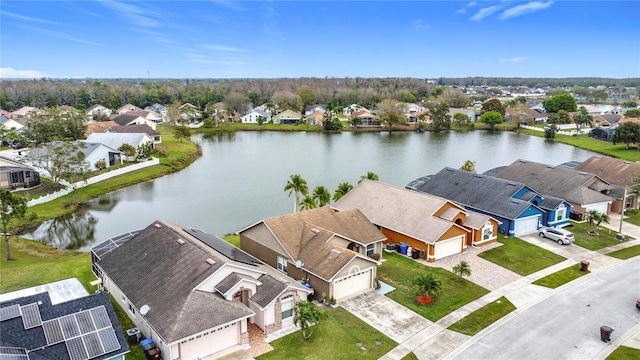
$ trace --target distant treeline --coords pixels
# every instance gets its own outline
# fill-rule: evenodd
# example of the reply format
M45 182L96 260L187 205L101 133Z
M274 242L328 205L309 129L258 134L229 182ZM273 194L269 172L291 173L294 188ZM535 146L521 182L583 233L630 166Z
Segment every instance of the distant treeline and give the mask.
M227 107L243 113L249 104L258 105L268 102L287 104L300 104L299 97L303 97L302 104L321 103L341 106L356 103L366 107L373 107L383 99L390 98L406 102L413 102L427 99L442 92L438 87L453 85L461 88L485 86L490 87L524 86L532 88L581 86L585 87L602 85L621 89L640 86L640 78L619 79L601 78L500 78L478 77L426 79L408 78L371 78L349 77L345 78L290 78L268 79L56 79L0 80L0 109L13 111L23 106L45 107L63 105L71 106L82 110L98 104L114 109L128 103L143 107L155 104L191 103L201 108L224 101Z

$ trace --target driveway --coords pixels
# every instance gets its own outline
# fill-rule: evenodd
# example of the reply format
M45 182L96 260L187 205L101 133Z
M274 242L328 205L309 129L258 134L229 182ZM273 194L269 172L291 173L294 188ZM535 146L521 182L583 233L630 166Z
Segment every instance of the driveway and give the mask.
M429 320L388 298L374 291L371 291L340 303L341 306L385 335L398 343L402 343L409 338L423 330L433 323Z

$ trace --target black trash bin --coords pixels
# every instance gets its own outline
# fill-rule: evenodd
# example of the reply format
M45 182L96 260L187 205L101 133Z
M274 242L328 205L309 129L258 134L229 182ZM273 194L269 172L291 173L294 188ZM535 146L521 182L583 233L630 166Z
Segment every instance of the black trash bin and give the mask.
M587 261L583 260L580 262L581 266L580 271L586 272L587 270L588 272L588 267L590 263Z
M614 331L613 329L607 326L601 326L600 328L600 332L601 340L605 342L609 342L611 333Z

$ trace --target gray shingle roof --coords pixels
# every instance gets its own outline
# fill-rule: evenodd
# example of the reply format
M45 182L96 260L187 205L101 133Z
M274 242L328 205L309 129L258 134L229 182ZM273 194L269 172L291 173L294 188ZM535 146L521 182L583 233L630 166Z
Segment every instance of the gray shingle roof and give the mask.
M523 160L517 160L497 174L498 178L506 179L523 183L538 192L546 195L563 198L572 203L582 205L612 201L614 199L594 189L604 190L613 188L608 184L593 174L578 171L561 166L554 166ZM595 184L586 185L595 180Z
M620 186L630 186L637 182L636 179L640 178L640 163L627 161L604 156L597 155L591 157L575 167L575 170L591 173L596 175L608 182Z
M515 219L528 208L533 205L527 201L512 197L525 186L524 184L484 175L477 174L447 167L434 175L422 177L407 185L408 188L414 182L413 190L427 193L447 199L459 204L507 219Z
M113 117L111 120L116 122L117 123L122 126L126 126L127 125L139 117L140 116L135 115L131 115L123 114Z
M258 287L257 292L249 299L253 302L264 308L270 304L274 300L287 289L287 285L284 283L267 274L266 274L257 279L262 283Z
M153 137L154 136L158 136L162 134L157 131L152 129L149 125L145 124L133 124L135 125L120 126L116 126L108 128L106 132L113 133L121 133L119 134L128 133L143 133Z

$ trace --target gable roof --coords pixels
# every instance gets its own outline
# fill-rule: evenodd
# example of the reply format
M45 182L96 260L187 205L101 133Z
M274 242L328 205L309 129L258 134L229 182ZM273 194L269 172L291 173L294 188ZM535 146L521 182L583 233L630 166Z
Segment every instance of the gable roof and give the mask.
M225 324L253 316L254 312L239 302L229 301L223 298L219 293L194 290L204 281L225 266L248 269L259 274L259 279L271 278L262 283L280 282L288 287L311 292L296 281L285 276L223 240L198 230L185 228L157 220L146 228L138 232L127 241L114 246L111 251L101 252L97 263L106 274L126 295L131 303L138 309L143 305L148 305L151 309L144 317L168 344L197 333ZM271 291L258 297L261 303L273 301L279 294L274 295ZM95 246L92 250L104 248L105 244L112 240L108 240ZM255 296L264 288L258 285L258 291Z
M16 170L20 169L21 170L25 170L37 171L36 169L30 166L14 160L3 156L0 156L0 171L6 171L15 169Z
M144 118L137 115L123 114L110 118L113 122L114 121L120 125L125 126L133 122L138 118L140 118L144 119Z
M112 127L120 126L117 122L113 121L109 120L111 121L102 121L90 123L88 123L86 128L85 135L86 136L88 136L93 133L101 133Z
M575 167L575 170L591 173L600 177L609 183L620 186L629 186L634 184L640 176L640 163L627 161L600 155L595 155Z
M446 230L456 225L452 222L450 218L465 210L445 199L427 194L403 189L376 181L365 179L335 203L333 207L340 209L357 208L375 224L423 241L427 243L434 244ZM459 209L448 209L439 217L435 217L435 213L448 203Z
M290 119L301 119L302 115L292 110L288 109L287 109L273 117L274 122L276 122L283 118Z
M337 212L327 206L308 210L266 219L262 221L285 249L294 261L300 260L304 264L303 268L328 281L334 277L343 267L355 258L359 257L375 263L373 259L368 259L353 251L334 244L329 241L333 238L338 237L364 245L382 241L386 238L358 209L349 209Z
M538 192L547 195L563 198L572 203L580 205L605 202L611 202L613 198L602 193L599 191L612 189L611 185L593 174L579 171L561 166L552 166L525 160L516 160L497 174L498 178L521 182ZM587 182L595 179L596 182L589 187L585 186Z
M41 292L33 295L16 297L0 304L3 316L0 320L0 345L14 354L22 354L22 357L16 356L6 358L41 360L52 360L77 359L77 356L71 356L69 349L75 349L74 354L82 353L84 359L102 360L124 355L130 351L107 292L102 292L54 304L48 292ZM71 319L71 323L66 321L62 323L63 319ZM53 335L57 334L56 328L59 332L59 337ZM66 330L63 335L61 329ZM2 353L7 356L7 352Z
M447 199L459 204L507 219L515 219L531 206L535 206L530 202L512 197L526 186L524 184L493 177L446 167L436 174L419 178L404 186L409 189L427 193Z
M107 151L115 153L121 154L122 152L108 145L98 142L93 142L85 140L78 140L79 146L79 150L83 152L86 158L88 158L95 152L101 148L105 148Z
M105 145L113 149L118 149L124 144L128 144L134 147L138 147L145 139L150 139L148 135L144 133L113 133L109 132L107 133L92 133L87 137L86 142L100 143Z
M126 104L117 109L116 113L120 113L128 111L142 111L142 109L136 106L129 103L127 104Z

